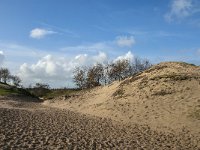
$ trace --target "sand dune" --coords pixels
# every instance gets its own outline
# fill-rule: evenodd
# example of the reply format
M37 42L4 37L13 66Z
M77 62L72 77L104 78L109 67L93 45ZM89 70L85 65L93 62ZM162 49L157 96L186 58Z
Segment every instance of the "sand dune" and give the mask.
M114 120L126 123L146 124L150 126L152 129L164 131L169 131L172 129L176 131L181 131L184 127L195 134L200 135L200 67L199 67L184 63L172 62L167 62L156 65L149 69L139 74L120 82L115 82L110 85L99 87L86 92L84 92L77 96L69 98L61 97L50 101L46 101L44 104L49 106L61 108L66 108L75 111L96 116L110 118Z
M150 126L141 126L136 124L126 125L107 119L98 117L94 117L77 113L71 111L47 107L38 103L32 102L12 101L12 98L5 108L0 107L0 149L71 149L140 149L176 149L180 149L182 150L187 149L198 150L198 142L196 137L195 137L186 130L179 132L179 134L158 132L150 129ZM0 104L8 102L4 100L0 100Z

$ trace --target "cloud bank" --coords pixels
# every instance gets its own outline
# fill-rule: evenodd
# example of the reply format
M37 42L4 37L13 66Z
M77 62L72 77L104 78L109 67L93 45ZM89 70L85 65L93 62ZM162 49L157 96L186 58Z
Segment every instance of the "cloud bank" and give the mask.
M72 87L74 86L72 81L73 77L73 72L76 66L87 66L92 65L99 62L100 63L105 63L109 60L106 53L102 52L99 52L99 53L95 55L81 54L77 55L74 57L70 59L65 57L56 57L51 55L47 55L38 60L36 63L30 64L25 63L21 65L19 71L18 75L22 78L24 86L28 86L30 84L34 84L37 82L48 83L53 87L62 87L67 86ZM118 57L114 60L125 59L133 59L133 55L130 51L126 54Z
M67 85L67 81L69 84L73 84L72 83L73 70L78 66L90 65L94 64L98 62L102 63L108 60L107 56L104 52L100 52L96 55L80 54L70 59L69 58L61 57L56 57L51 55L47 55L38 60L36 63L30 64L25 63L21 65L19 71L18 75L22 78L23 81L26 86L32 83L41 82L45 83L49 83L55 86L56 87Z

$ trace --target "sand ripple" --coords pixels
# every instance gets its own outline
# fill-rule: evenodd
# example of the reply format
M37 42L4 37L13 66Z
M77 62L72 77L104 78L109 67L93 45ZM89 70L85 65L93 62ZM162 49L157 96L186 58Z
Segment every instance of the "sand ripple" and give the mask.
M175 149L189 149L193 150L198 149L197 145L198 141L187 131L183 131L178 134L157 132L152 130L147 126L131 125L123 125L118 122L114 122L108 119L87 116L66 110L61 110L52 108L38 109L42 107L40 104L25 104L24 102L20 102L18 106L26 106L27 109L0 108L0 149L70 149L132 149L164 149L168 150ZM33 111L29 111L31 107Z

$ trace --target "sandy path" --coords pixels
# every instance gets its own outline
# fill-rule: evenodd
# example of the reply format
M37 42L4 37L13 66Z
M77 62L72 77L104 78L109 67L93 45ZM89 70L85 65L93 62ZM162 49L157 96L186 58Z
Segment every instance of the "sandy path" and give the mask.
M111 121L112 120L83 115L66 110L44 107L38 103L16 102L11 101L6 106L4 101L4 107L0 107L0 149L108 149L170 149L193 150L198 149L197 144L198 140L187 132L189 131L183 131L177 135L170 133L155 132L148 127L135 125L130 126ZM3 101L0 101L1 105Z

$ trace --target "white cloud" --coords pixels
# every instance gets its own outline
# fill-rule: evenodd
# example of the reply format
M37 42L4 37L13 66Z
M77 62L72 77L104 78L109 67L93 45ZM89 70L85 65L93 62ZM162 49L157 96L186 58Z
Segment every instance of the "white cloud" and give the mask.
M170 7L170 11L166 13L164 17L165 17L166 21L170 22L176 19L182 19L191 15L193 15L191 14L195 11L194 10L193 0L172 0L171 6Z
M98 52L100 53L96 56L92 56L94 57L92 58L94 62L101 63L105 63L108 59L107 55L103 52Z
M74 68L77 66L82 66L94 64L98 62L105 62L107 59L107 55L100 51L98 55L94 55L80 54L71 59L60 57L54 57L51 55L47 55L39 60L34 64L29 65L26 63L22 64L20 67L18 75L21 77L24 82L24 86L25 84L26 86L31 83L41 82L53 84L51 85L57 87L65 85L65 82L72 82L72 77Z
M66 47L63 51L59 50L46 50L36 49L32 47L27 47L27 46L10 43L0 43L0 49L4 49L6 54L6 61L4 61L4 65L10 69L12 73L20 76L23 82L23 86L27 86L31 83L33 84L37 82L48 83L52 87L59 87L68 86L73 87L73 82L72 77L75 66L87 66L95 64L98 62L106 62L116 59L124 50L124 46L123 48L116 46L115 41L110 41L106 42L102 42L89 44L79 45L72 47ZM131 56L130 52L125 55L120 56L119 58ZM5 54L2 51L3 56Z
M115 60L114 58L114 62L118 61L119 60L127 60L132 61L134 58L134 56L130 50L129 52L128 52L124 55L118 56Z
M2 65L4 61L5 57L4 53L2 52L4 51L0 51L0 65Z
M118 46L123 47L130 47L134 45L136 43L134 37L132 36L120 36L116 37L116 42Z
M57 32L50 30L40 28L36 28L30 31L30 37L32 38L39 39L43 38L48 35L57 33Z

